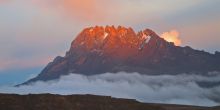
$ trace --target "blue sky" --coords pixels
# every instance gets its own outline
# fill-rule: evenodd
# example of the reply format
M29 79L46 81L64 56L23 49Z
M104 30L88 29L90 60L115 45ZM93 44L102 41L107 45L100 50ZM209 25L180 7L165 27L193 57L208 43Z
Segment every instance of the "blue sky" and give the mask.
M42 70L45 65L59 55L64 55L69 48L71 42L82 29L89 26L100 25L120 25L133 27L137 31L141 30L145 28L149 28L155 31L160 35L165 32L169 32L171 30L177 30L183 46L189 45L196 49L205 50L212 53L217 50L220 51L220 17L219 8L220 1L216 0L165 0L167 1L159 0L110 0L112 1L106 0L0 0L0 49L1 53L0 58L0 85L20 83L37 74Z

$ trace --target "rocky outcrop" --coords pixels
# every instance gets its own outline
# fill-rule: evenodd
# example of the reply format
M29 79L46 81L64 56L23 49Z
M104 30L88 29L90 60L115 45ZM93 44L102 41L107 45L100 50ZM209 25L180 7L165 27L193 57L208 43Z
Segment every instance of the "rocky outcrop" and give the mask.
M27 84L39 80L45 81L58 78L62 75L66 75L70 73L77 73L87 75L91 75L104 73L109 72L118 73L116 72L124 71L129 73L133 72L137 72L141 74L151 74L155 75L160 74L176 74L185 73L192 74L190 73L202 74L206 75L207 72L212 71L220 71L220 57L219 52L212 54L203 51L195 50L188 46L184 47L176 46L172 43L166 41L162 38L159 37L156 33L149 29L146 29L137 33L136 34L132 28L127 28L120 26L116 28L113 26L108 26L104 27L100 26L90 27L83 30L76 38L72 43L70 48L64 57L60 57L55 58L53 62L49 63L44 69L37 77L30 80L23 84Z

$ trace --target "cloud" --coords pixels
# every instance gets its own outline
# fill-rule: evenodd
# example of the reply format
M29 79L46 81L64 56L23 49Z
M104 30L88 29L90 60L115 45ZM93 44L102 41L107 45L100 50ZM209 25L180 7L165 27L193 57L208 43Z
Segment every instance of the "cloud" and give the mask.
M172 30L168 32L163 32L165 33L161 34L161 37L165 39L165 40L169 42L173 42L175 45L180 46L182 43L181 39L179 37L179 32L176 30Z
M0 93L17 93L21 94L36 93L45 93L64 94L62 95L71 94L88 94L105 95L122 98L129 98L136 99L143 102L161 103L184 104L206 106L214 106L220 104L220 86L210 87L208 88L198 85L198 82L204 81L207 82L220 82L220 75L201 76L199 75L188 75L184 74L178 75L160 75L156 76L146 75L141 75L137 73L127 73L121 72L117 74L113 73L107 73L99 75L90 76L86 76L78 74L69 74L71 75L61 77L59 80L55 80L47 82L36 82L29 86L13 87L4 86L0 87Z
M32 0L34 4L37 4L44 7L46 9L50 9L63 14L65 18L70 18L70 19L82 22L101 24L105 24L106 23L111 25L112 23L115 24L119 23L120 24L124 24L128 25L138 23L148 22L162 17L159 16L172 13L176 13L178 11L183 10L187 8L193 7L204 2L203 0L197 1L193 1L193 2L188 0L184 1L171 1L151 0L147 1L141 0L131 1L133 0L110 0L112 1L106 0Z
M83 21L90 22L99 22L104 21L107 17L108 19L108 15L111 10L110 11L110 6L112 2L108 1L108 4L107 2L103 2L103 0L33 0L33 3L37 4L41 6L43 6L43 8L46 8L61 12L61 13L65 13L63 15L66 17L70 17L71 19L83 22Z

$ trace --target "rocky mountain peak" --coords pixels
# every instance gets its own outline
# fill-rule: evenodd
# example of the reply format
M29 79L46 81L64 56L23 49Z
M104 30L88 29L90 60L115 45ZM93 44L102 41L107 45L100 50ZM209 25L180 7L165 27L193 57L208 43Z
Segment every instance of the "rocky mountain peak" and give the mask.
M101 49L108 49L119 48L128 47L135 48L138 50L142 50L145 46L146 45L151 42L154 42L154 44L159 41L163 41L164 42L162 38L159 37L156 33L149 29L146 29L137 33L131 28L130 27L128 28L122 26L118 26L116 29L114 26L104 26L106 27L100 26L97 26L93 27L85 28L77 37L72 43L70 51L77 48L83 48L84 50Z
M73 41L69 50L64 57L57 57L53 62L49 63L37 77L30 80L24 83L25 84L40 80L47 81L47 80L56 79L63 75L73 73L77 73L87 75L101 74L102 73L111 72L115 73L123 71L130 73L135 72L142 74L166 74L193 73L205 74L211 71L220 71L220 57L219 52L212 54L203 51L195 50L188 46L185 47L175 46L174 43L170 43L161 38L153 31L149 29L145 29L136 33L132 28L128 28L121 26L116 27L114 26L97 26L85 28L78 36Z

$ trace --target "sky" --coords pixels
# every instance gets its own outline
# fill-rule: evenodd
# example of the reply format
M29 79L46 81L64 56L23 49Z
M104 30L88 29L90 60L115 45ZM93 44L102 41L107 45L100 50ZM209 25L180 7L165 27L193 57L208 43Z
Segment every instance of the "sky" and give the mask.
M83 0L0 0L0 85L13 85L24 81L35 76L51 61L60 54L62 57L69 48L72 41L83 28L98 25L120 25L134 28L136 32L148 28L152 29L159 35L164 36L169 35L178 40L178 45L182 46L186 46L188 45L195 49L204 50L213 53L216 51L220 51L220 17L219 8L220 0L160 0Z

